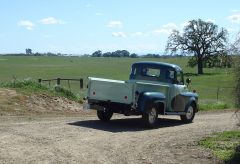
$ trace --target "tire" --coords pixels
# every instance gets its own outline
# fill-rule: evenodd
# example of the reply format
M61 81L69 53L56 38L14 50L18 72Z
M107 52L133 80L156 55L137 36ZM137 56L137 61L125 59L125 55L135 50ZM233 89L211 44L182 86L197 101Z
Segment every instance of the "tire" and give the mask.
M157 127L156 126L158 115L158 111L156 106L154 105L150 105L145 111L142 115L143 121L146 127L151 128Z
M195 114L195 106L192 104L188 107L186 115L181 115L180 117L182 121L182 122L187 123L191 123L193 121Z
M99 119L100 120L106 122L110 120L113 114L114 113L108 110L104 110L104 111L99 110L97 111L97 115Z

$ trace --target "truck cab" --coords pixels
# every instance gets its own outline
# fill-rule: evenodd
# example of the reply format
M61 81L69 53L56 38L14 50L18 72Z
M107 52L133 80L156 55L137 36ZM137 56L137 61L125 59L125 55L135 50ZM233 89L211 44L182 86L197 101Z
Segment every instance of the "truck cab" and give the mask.
M198 96L195 92L190 92L185 84L183 72L179 66L173 64L158 62L137 62L132 65L129 80L124 81L96 78L89 78L88 98L88 103L92 109L96 109L99 119L103 121L109 121L113 113L120 113L127 116L132 115L141 115L145 124L149 127L155 127L158 115L179 115L182 121L188 123L193 121L196 112L198 112ZM191 82L188 78L187 82Z

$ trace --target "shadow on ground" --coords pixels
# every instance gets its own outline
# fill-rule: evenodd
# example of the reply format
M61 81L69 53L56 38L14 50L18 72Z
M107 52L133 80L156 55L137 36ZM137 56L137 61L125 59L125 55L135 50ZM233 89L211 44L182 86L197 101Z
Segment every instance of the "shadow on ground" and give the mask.
M70 125L89 128L100 130L117 133L118 132L124 132L128 131L129 132L133 131L138 131L149 130L149 128L146 128L143 123L141 118L129 118L125 119L114 119L108 122L103 122L99 120L86 120L69 123L68 124ZM155 129L161 128L179 126L184 124L179 120L175 119L171 119L161 118L162 119L158 119L156 128Z

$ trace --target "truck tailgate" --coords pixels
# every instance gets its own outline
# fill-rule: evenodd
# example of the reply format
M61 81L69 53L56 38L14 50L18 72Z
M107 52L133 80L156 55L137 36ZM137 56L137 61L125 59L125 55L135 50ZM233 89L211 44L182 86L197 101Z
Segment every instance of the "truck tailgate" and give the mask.
M89 83L88 98L91 99L103 101L107 101L126 104L131 104L133 101L133 85L132 83L128 83L124 81L107 79L97 78L89 77Z

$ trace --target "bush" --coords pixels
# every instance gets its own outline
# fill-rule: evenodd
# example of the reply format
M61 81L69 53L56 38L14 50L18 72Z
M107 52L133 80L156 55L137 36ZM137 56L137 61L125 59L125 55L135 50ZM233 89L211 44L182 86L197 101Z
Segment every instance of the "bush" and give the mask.
M24 89L30 91L45 91L50 89L46 87L47 86L41 85L42 84L36 82L31 79L25 79L23 80L12 80L11 82L1 83L0 85L1 87L10 88L15 88Z
M55 96L59 96L67 98L71 100L78 101L79 97L75 95L75 94L68 90L59 86L53 87L55 88L50 88L37 82L32 80L33 79L25 79L23 80L14 80L10 82L2 83L0 83L0 87L9 88L19 89L20 91L33 93L46 93Z
M55 86L55 90L59 95L63 95L62 96L72 100L77 100L78 98L74 93L69 90L66 89L59 86Z

